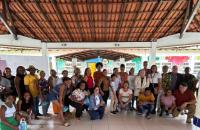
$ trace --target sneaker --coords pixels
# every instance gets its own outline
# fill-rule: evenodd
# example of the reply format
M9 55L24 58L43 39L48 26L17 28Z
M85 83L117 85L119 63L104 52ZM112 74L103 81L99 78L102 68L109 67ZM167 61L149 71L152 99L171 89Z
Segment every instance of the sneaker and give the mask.
M162 112L158 115L161 117L162 117Z
M35 115L35 120L39 120L40 119L36 116Z
M116 112L114 111L110 112L113 114L116 114Z
M44 116L42 114L38 113L37 116Z
M137 111L137 115L142 115L144 113L138 112Z
M70 123L66 122L64 125L65 127L69 127L70 125Z
M191 124L191 118L187 118L186 123Z
M147 118L145 119L151 119L151 116L149 115L144 116Z

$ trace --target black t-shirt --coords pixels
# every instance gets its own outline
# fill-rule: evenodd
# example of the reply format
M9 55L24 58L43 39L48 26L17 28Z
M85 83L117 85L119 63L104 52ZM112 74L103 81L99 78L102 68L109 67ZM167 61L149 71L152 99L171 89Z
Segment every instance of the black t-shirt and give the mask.
M17 96L17 93L15 85L15 81L13 80L15 80L15 76L8 77L4 76L4 78L8 79L10 82L11 86L11 90L14 96Z

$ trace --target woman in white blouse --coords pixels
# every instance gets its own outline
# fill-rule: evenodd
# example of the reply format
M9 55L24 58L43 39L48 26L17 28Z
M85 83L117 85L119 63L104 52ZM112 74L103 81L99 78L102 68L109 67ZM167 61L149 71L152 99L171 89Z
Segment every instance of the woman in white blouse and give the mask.
M148 76L148 77L150 81L150 85L149 86L151 90L151 91L153 94L155 98L154 107L153 112L152 110L152 114L155 114L156 113L157 99L159 88L161 85L161 78L162 78L160 73L158 72L157 71L157 66L156 65L152 65L151 68L151 72Z
M143 69L139 71L138 76L135 77L134 86L135 86L134 89L134 95L136 102L137 100L137 99L140 93L143 92L144 92L144 91L146 87L149 87L149 81L148 77L145 76L145 69L144 71Z

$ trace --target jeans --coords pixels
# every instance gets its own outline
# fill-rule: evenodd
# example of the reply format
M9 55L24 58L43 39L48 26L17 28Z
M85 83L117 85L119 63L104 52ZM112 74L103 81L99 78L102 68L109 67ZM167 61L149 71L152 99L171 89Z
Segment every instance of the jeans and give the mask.
M37 116L39 113L39 97L37 96L35 97L33 97L33 106L32 111L33 109L33 114Z
M43 98L44 98L42 102L42 108L43 114L44 116L48 114L47 113L49 108L50 103L47 98L47 95L44 95Z
M152 112L154 108L154 104L146 104L144 105L140 105L139 108L141 113L142 113L146 112L144 111L147 110L146 116L147 116Z
M88 111L90 116L90 118L91 120L102 119L104 115L104 107L100 107L96 110L90 110Z

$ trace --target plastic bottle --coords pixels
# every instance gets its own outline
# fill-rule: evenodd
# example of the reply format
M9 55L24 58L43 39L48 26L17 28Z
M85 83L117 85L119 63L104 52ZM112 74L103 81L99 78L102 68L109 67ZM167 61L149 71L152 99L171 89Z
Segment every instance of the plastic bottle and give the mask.
M26 118L22 118L20 121L19 130L27 130L27 123L25 119Z

